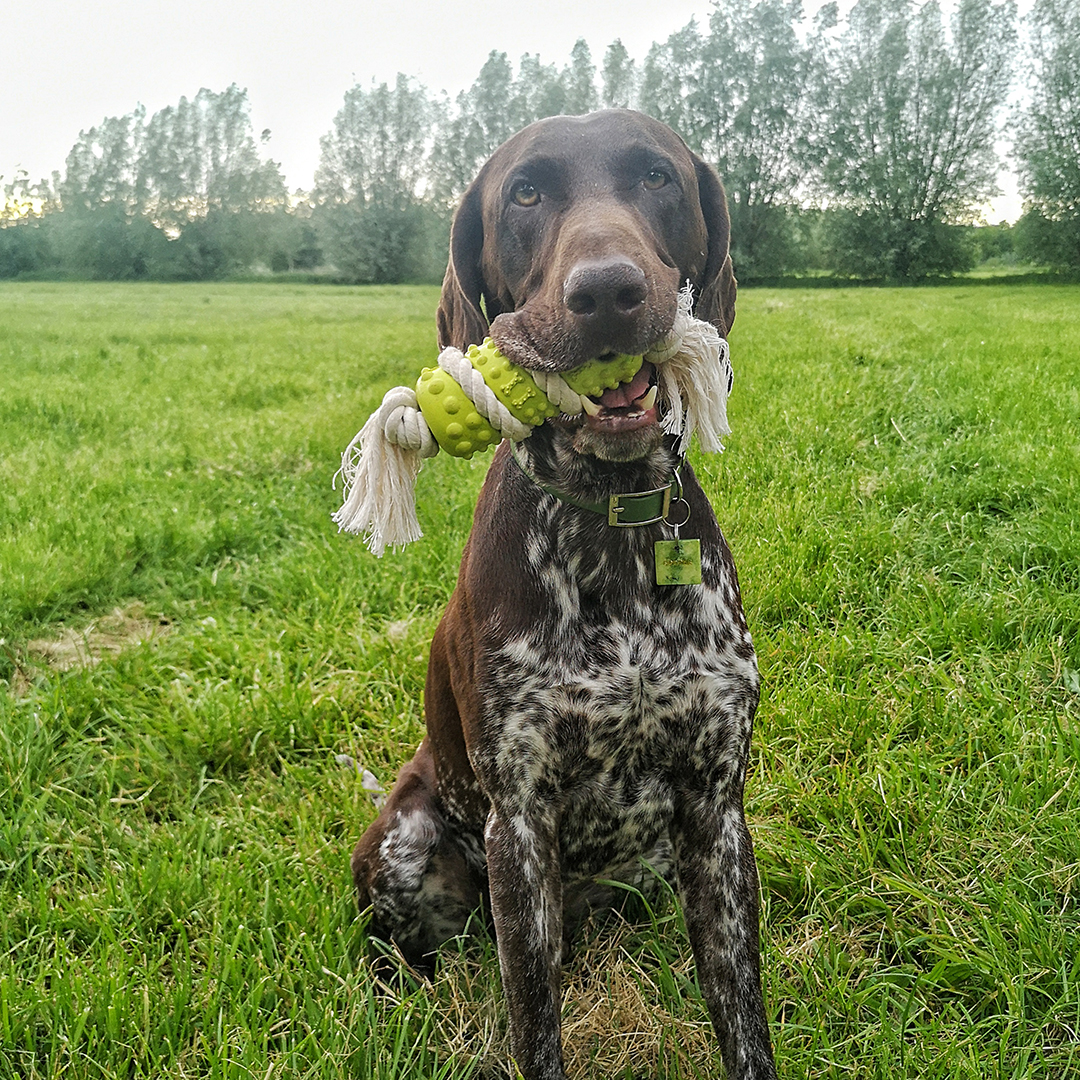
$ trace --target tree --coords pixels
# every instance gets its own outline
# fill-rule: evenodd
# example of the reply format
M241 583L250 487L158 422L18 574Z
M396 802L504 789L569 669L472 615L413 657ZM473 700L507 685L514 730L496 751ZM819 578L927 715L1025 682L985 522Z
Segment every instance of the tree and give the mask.
M187 279L213 278L271 260L270 226L273 217L287 202L286 186L277 163L262 158L251 127L246 91L233 84L220 94L203 88L190 101L184 96L177 105L156 112L146 126L139 166L138 203L142 214L175 238L167 253L170 263L165 273ZM266 143L270 134L264 131L261 142Z
M1029 105L1016 115L1016 137L1014 150L1027 207L1020 229L1021 252L1040 261L1080 270L1080 10L1072 0L1037 0L1029 14L1032 97Z
M511 133L537 119L573 111L568 104L567 79L554 64L542 64L539 54L525 54L520 58L517 75L512 84L511 95L505 106L506 116L511 119Z
M432 110L426 90L400 73L392 89L385 83L366 89L358 85L346 92L343 105L335 117L332 130L320 139L321 157L316 176L316 194L320 199L341 202L356 200L364 203L373 198L380 189L387 189L403 196L416 197L423 179Z
M691 127L687 101L695 91L700 70L702 42L695 20L691 20L685 27L675 32L663 43L653 43L643 64L638 106L641 110L662 121L684 136Z
M46 180L32 185L25 170L19 170L13 180L0 187L0 279L41 272L53 264L52 250L46 228L42 227L43 214L48 208L53 197Z
M525 54L520 60L516 75L506 53L492 50L471 87L458 95L453 116L447 109L439 119L430 160L431 191L443 212L449 214L456 202L494 149L528 123L553 115L586 113L598 107L600 101L595 82L595 70L586 41L578 39L568 65L560 70L556 65L542 63L539 54Z
M564 112L570 115L580 115L595 111L599 106L599 95L597 91L595 79L595 68L592 62L590 50L584 39L578 39L572 50L570 63L563 73L565 88Z
M797 34L803 11L799 0L725 0L715 6L709 20L709 34L702 44L700 70L686 109L687 137L717 168L726 186L732 222L732 254L736 272L745 277L777 276L799 263L792 216L808 169L807 153L809 116L807 95L812 69L812 49Z
M78 139L67 155L64 179L58 184L58 193L65 209L91 211L106 205L132 212L136 211L135 200L144 132L145 112L140 105L133 113L120 117L105 118L100 125L79 133Z
M183 96L178 104L161 110L153 115L143 131L138 162L137 199L139 210L172 232L181 231L185 225L218 212L231 213L270 210L286 201L286 188L278 164L261 158L252 132L246 91L233 84L220 94L201 88L192 101Z
M959 0L948 36L936 0L916 8L907 0L858 0L841 35L829 39L823 28L814 44L824 58L817 77L817 106L823 121L816 141L821 162L819 175L821 194L836 208L833 250L839 269L859 274L904 279L970 266L970 250L948 226L977 220L982 205L996 192L995 119L1009 90L1011 53L1015 37L1015 6L1012 0Z
M636 83L635 68L627 50L619 38L608 47L605 55L602 73L603 86L601 100L605 108L630 108L635 100L636 94Z
M330 132L322 138L315 193L319 206L320 230L333 263L349 278L356 281L397 282L431 274L425 247L429 214L420 199L426 172L428 139L434 111L425 89L400 74L392 90L386 83L367 89L356 85L348 91Z
M745 277L775 276L800 264L793 212L805 182L808 114L806 99L812 65L810 48L797 33L802 16L800 0L722 0L713 7L706 35L692 22L649 50L642 76L639 107L676 128L691 148L716 165L727 190L732 222L732 249L736 272Z
M430 160L431 185L433 193L448 214L471 181L482 163L496 147L508 138L521 126L517 121L517 109L510 106L514 98L514 72L506 53L492 50L472 86L457 95L455 114L444 113L438 127Z
M270 259L266 219L287 203L284 182L276 162L262 159L251 129L246 91L233 85L218 94L204 88L190 101L185 98L147 118L141 105L126 116L106 118L98 126L82 132L67 157L64 176L55 180L56 197L45 210L52 251L59 265L82 276L115 279L150 276L200 278L217 276Z
M145 277L149 271L148 249L153 243L154 226L139 220L137 200L140 160L143 148L145 111L141 107L122 117L105 118L98 126L80 132L76 142L66 157L64 177L56 183L62 213L48 215L47 231L66 271L95 279L118 280Z

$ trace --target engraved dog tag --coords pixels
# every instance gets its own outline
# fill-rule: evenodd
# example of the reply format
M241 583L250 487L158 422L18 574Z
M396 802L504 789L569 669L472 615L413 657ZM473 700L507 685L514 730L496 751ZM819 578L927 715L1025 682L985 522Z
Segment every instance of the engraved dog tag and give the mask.
M700 584L702 580L700 541L696 539L657 540L654 544L656 576L657 585L671 585Z

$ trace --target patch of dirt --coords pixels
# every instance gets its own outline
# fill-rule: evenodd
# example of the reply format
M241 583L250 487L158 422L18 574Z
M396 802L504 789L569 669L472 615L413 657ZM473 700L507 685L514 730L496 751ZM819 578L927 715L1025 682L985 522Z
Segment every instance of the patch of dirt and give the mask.
M636 960L632 946L642 929L617 921L595 933L564 970L562 1024L564 1054L568 1075L624 1076L695 1075L715 1070L720 1052L702 1001L681 996L677 1008L661 988L660 965ZM434 989L439 1001L439 1033L451 1055L481 1059L481 1075L487 1080L518 1075L511 1060L504 1005L495 961L479 964L476 957L446 949L442 952ZM684 940L682 954L671 967L668 979L688 988L693 982L694 967L688 944Z
M21 667L16 666L11 679L10 685L12 694L16 700L27 697L31 690L33 684Z
M142 602L134 602L123 608L118 608L81 628L64 628L56 637L36 639L27 643L27 651L34 658L44 661L52 670L61 672L94 666L107 656L117 655L129 648L162 638L170 632L171 624L164 616L148 614Z

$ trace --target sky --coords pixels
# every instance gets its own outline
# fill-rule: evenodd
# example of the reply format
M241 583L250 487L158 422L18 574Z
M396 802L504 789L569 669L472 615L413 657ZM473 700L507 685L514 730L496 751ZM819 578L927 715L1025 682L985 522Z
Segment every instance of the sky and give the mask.
M452 96L472 84L490 50L506 51L515 64L523 53L538 53L543 63L565 64L578 37L587 40L598 68L608 45L619 37L635 60L642 60L653 41L663 40L694 17L707 22L709 0L546 0L521 6L508 0L305 0L288 4L267 0L57 0L0 0L0 174L7 182L21 167L35 180L59 170L81 130L144 105L150 114L204 87L219 92L232 83L248 90L253 132L271 131L268 154L281 164L289 188L310 188L318 161L319 137L328 131L349 87L393 80L398 72L415 77L432 92L445 91ZM991 220L1020 213L1016 198L991 211Z
M35 0L32 23L25 0L0 0L0 174L10 178L19 166L36 179L60 168L79 131L144 104L150 113L194 95L202 86L219 92L233 82L247 90L254 133L270 129L269 155L281 163L290 188L310 186L318 160L318 138L329 130L346 91L356 83L392 82L399 71L414 77L432 91L454 94L472 84L491 49L506 51L515 63L524 52L539 53L543 62L567 63L576 39L586 38L598 66L609 43L620 37L634 58L643 58L650 44L686 24L696 13L704 22L710 9L707 0L606 0L545 0L521 6L506 0L304 0L288 4L267 0Z

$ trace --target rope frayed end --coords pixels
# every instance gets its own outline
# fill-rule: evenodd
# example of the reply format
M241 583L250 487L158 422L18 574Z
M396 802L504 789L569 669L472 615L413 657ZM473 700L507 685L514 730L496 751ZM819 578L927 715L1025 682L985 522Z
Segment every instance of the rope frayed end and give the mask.
M418 409L414 391L406 387L395 387L386 394L380 407L368 420L343 453L340 474L344 484L344 505L332 516L341 531L363 535L368 548L380 558L387 547L400 548L420 538L422 534L416 514L414 488L423 459L437 454L438 448Z
M671 333L646 354L646 359L657 365L661 390L667 408L662 423L664 431L679 437L678 452L685 453L695 432L702 450L708 452L723 452L722 438L730 434L726 405L733 381L733 371L727 342L713 324L692 317L693 288L688 282L679 293L678 310Z

